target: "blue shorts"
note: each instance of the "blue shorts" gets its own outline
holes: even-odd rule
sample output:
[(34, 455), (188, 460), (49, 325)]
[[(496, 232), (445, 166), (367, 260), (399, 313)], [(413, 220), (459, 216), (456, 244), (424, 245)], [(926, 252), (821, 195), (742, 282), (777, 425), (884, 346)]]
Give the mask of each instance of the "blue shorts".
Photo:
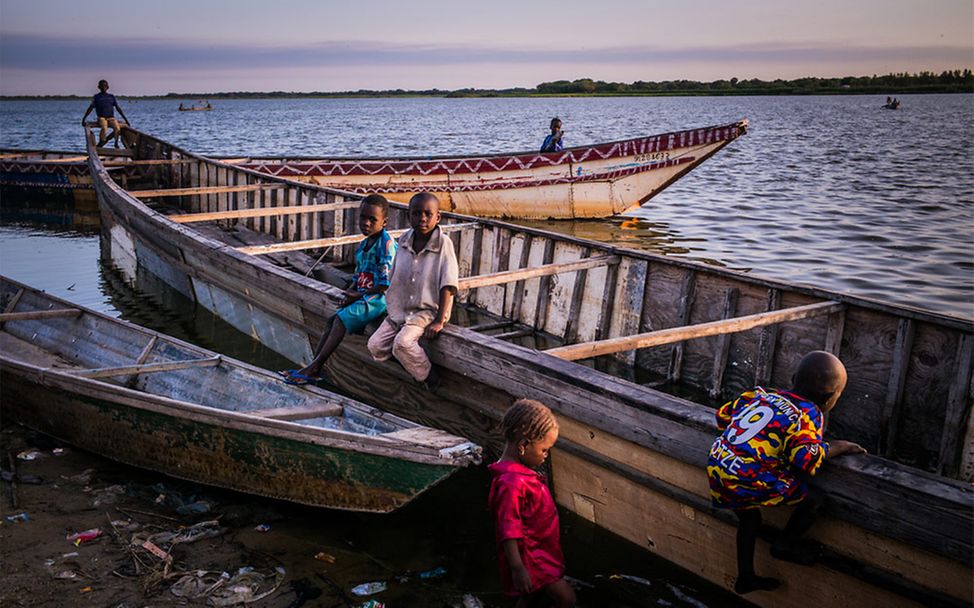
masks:
[(380, 296), (372, 299), (365, 297), (359, 299), (345, 307), (339, 309), (337, 315), (345, 327), (347, 332), (353, 334), (361, 334), (370, 322), (379, 318), (386, 312), (386, 303), (385, 298)]

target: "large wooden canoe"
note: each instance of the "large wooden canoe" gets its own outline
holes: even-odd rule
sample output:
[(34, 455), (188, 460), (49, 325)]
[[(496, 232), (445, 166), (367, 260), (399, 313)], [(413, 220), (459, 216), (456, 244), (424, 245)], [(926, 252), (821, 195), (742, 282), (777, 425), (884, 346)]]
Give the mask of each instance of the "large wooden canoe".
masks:
[(321, 389), (287, 386), (274, 374), (141, 327), (96, 313), (0, 276), (0, 370), (3, 416), (82, 448), (125, 463), (206, 484), (315, 506), (360, 511), (388, 512), (398, 508), (464, 466), (479, 462), (480, 448), (465, 439), (419, 425), (345, 397)]
[[(418, 191), (436, 192), (446, 209), (462, 214), (523, 219), (569, 219), (606, 217), (633, 210), (747, 131), (747, 120), (726, 125), (706, 127), (567, 149), (557, 153), (540, 154), (531, 152), (473, 157), (374, 158), (309, 158), (279, 157), (223, 159), (262, 173), (363, 194), (379, 192), (391, 200), (406, 202)], [(0, 154), (0, 170), (6, 175), (0, 183), (40, 186), (51, 181), (59, 187), (90, 188), (90, 177), (78, 161), (79, 156), (66, 153), (8, 151)]]
[[(761, 606), (847, 603), (890, 606), (970, 603), (974, 505), (971, 476), (971, 361), (974, 331), (971, 321), (577, 239), (497, 221), (445, 214), (444, 226), (455, 243), (461, 270), (461, 300), (451, 325), (428, 347), (445, 380), (434, 399), (392, 362), (373, 363), (361, 336), (349, 336), (330, 361), (329, 374), (344, 389), (404, 416), (485, 442), (513, 397), (529, 396), (550, 403), (560, 418), (562, 434), (551, 459), (554, 496), (559, 505), (719, 585), (730, 587), (735, 573), (733, 516), (711, 508), (703, 466), (715, 433), (712, 404), (754, 384), (786, 386), (802, 354), (822, 348), (840, 355), (850, 371), (850, 383), (831, 422), (831, 434), (861, 442), (877, 455), (848, 457), (829, 464), (819, 480), (831, 503), (811, 534), (828, 548), (824, 564), (812, 570), (768, 559), (765, 545), (759, 551), (758, 568), (789, 583), (780, 591), (747, 596)], [(123, 188), (106, 172), (92, 147), (89, 160), (102, 212), (103, 252), (131, 281), (149, 273), (295, 362), (306, 361), (327, 317), (335, 312), (355, 244), (356, 195), (279, 179), (201, 157), (136, 130), (123, 131), (128, 145), (147, 164), (142, 179)], [(392, 206), (390, 229), (406, 226), (404, 207)], [(651, 380), (665, 381), (692, 400), (657, 391)], [(770, 513), (771, 523), (780, 526), (784, 512)]]
[(747, 120), (730, 124), (698, 128), (619, 141), (570, 148), (552, 153), (528, 152), (471, 157), (381, 158), (336, 159), (320, 158), (252, 158), (240, 164), (246, 168), (267, 174), (362, 194), (378, 192), (395, 201), (406, 202), (418, 191), (437, 193), (445, 210), (473, 216), (527, 219), (561, 219), (602, 218), (633, 210), (747, 131)]

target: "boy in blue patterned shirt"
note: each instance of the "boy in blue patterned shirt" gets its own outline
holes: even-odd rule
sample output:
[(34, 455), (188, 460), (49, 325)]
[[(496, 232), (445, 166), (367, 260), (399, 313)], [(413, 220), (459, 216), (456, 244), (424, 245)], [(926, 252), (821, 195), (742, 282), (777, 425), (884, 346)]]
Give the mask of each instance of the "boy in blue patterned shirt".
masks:
[(759, 590), (770, 591), (781, 585), (776, 578), (756, 576), (753, 564), (755, 544), (762, 521), (759, 506), (797, 505), (785, 528), (772, 545), (771, 552), (774, 557), (805, 565), (813, 564), (816, 556), (800, 543), (800, 538), (812, 525), (825, 499), (809, 488), (808, 478), (815, 474), (826, 459), (845, 454), (866, 453), (860, 445), (842, 440), (824, 441), (823, 434), (828, 415), (845, 388), (847, 376), (844, 366), (833, 354), (816, 350), (803, 357), (796, 371), (792, 391), (757, 388), (722, 406), (716, 414), (718, 428), (721, 433), (712, 446), (707, 466), (712, 502), (715, 507), (733, 509), (739, 520), (737, 539), (738, 576), (733, 589), (741, 594)]
[(374, 194), (363, 199), (359, 211), (359, 223), (361, 232), (366, 238), (358, 245), (355, 255), (356, 265), (355, 282), (346, 291), (336, 315), (331, 318), (315, 349), (315, 356), (309, 364), (300, 370), (287, 370), (280, 372), (287, 383), (300, 385), (319, 381), (322, 366), (348, 333), (361, 333), (368, 323), (382, 316), (386, 311), (385, 292), (389, 286), (392, 266), (398, 245), (385, 229), (388, 211), (388, 201), (380, 195)]

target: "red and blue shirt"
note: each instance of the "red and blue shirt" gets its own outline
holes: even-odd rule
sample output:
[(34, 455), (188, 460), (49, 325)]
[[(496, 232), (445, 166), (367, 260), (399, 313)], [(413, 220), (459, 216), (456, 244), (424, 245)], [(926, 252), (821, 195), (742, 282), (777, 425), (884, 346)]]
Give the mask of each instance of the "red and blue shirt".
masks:
[(817, 405), (794, 393), (757, 387), (718, 409), (716, 416), (718, 429), (723, 432), (712, 445), (707, 466), (712, 501), (715, 506), (734, 509), (798, 503), (808, 495), (807, 478), (817, 472), (827, 455), (828, 445), (822, 438), (824, 418)]
[(543, 476), (518, 462), (500, 461), (488, 466), (493, 476), (488, 499), (489, 508), (494, 516), (501, 580), (505, 593), (509, 595), (520, 595), (513, 585), (511, 568), (501, 545), (505, 540), (516, 539), (520, 555), (532, 581), (532, 593), (562, 578), (565, 571), (564, 558), (560, 542), (559, 521), (556, 506)]
[[(379, 235), (373, 240), (367, 238), (360, 242), (355, 253), (355, 291), (365, 292), (376, 286), (389, 286), (392, 267), (398, 246), (396, 240), (392, 238), (386, 230), (382, 229)], [(366, 297), (369, 301), (384, 300), (385, 294), (381, 293)]]

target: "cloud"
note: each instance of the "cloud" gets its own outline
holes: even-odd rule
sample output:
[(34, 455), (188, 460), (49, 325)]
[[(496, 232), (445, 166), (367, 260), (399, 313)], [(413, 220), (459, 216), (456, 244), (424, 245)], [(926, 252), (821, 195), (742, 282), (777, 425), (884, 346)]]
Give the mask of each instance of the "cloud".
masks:
[(382, 42), (340, 41), (295, 45), (230, 44), (166, 39), (74, 38), (9, 33), (0, 35), (0, 69), (41, 71), (74, 69), (127, 70), (135, 69), (156, 70), (184, 69), (188, 72), (219, 69), (275, 69), (308, 67), (389, 66), (448, 66), (486, 64), (587, 64), (591, 65), (708, 63), (719, 64), (772, 64), (783, 65), (858, 62), (876, 62), (882, 65), (929, 64), (932, 69), (969, 67), (974, 49), (969, 46), (829, 46), (817, 44), (770, 43), (742, 45), (669, 47), (633, 46), (558, 49), (449, 45), (392, 44)]

